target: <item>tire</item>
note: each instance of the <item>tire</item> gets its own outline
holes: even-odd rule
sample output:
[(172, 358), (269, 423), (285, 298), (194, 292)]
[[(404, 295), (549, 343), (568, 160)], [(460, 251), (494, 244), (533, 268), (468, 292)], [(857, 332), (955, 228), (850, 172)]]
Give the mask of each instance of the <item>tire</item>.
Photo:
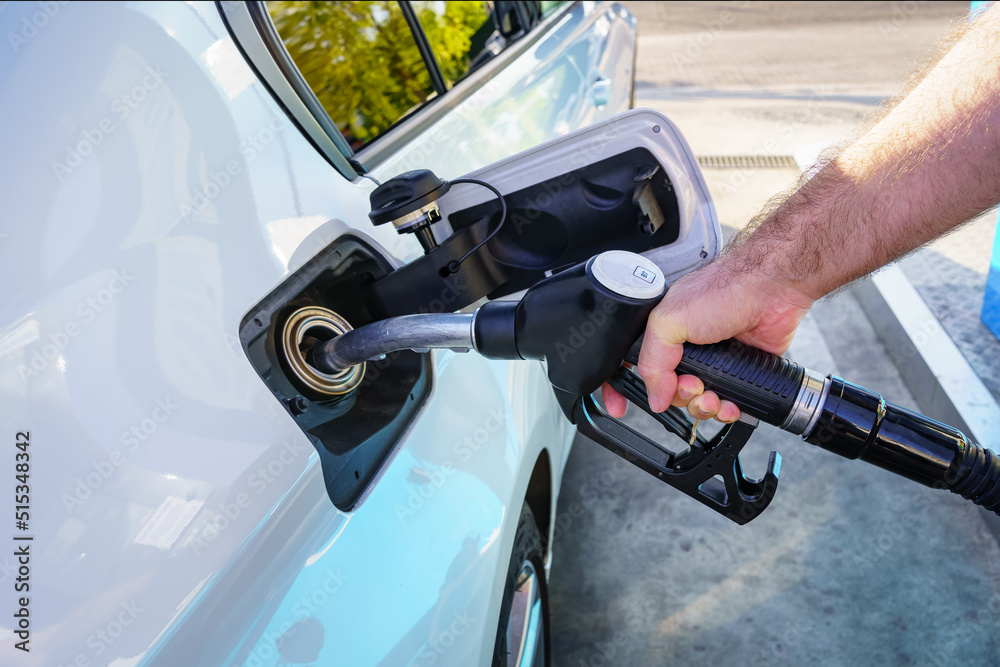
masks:
[[(541, 536), (530, 508), (525, 503), (521, 510), (508, 568), (492, 663), (494, 667), (507, 667), (514, 664), (520, 667), (543, 667), (550, 664), (548, 604), (544, 565), (545, 556)], [(524, 636), (535, 637), (535, 641), (523, 641)], [(531, 626), (535, 632), (524, 630)], [(518, 655), (509, 655), (516, 650)]]

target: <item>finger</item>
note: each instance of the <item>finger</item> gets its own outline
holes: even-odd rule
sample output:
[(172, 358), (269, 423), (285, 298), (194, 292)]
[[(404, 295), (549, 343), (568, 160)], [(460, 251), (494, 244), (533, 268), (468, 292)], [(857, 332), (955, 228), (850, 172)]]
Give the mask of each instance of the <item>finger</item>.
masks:
[(721, 406), (721, 401), (716, 393), (708, 391), (700, 395), (693, 398), (688, 404), (687, 409), (690, 414), (697, 419), (706, 420), (715, 417)]
[(722, 400), (720, 408), (716, 417), (717, 420), (724, 423), (732, 423), (739, 419), (741, 412), (739, 407), (735, 404), (726, 400)]
[(612, 417), (621, 418), (625, 416), (629, 402), (606, 382), (601, 388), (604, 404), (607, 411)]
[(646, 386), (650, 408), (655, 412), (661, 412), (668, 407), (677, 387), (677, 377), (674, 371), (681, 359), (683, 352), (683, 344), (674, 340), (684, 341), (682, 336), (678, 339), (663, 316), (654, 311), (647, 325), (644, 341), (640, 352), (638, 366), (640, 374)]
[(692, 375), (680, 375), (677, 381), (677, 389), (670, 404), (679, 407), (686, 407), (692, 399), (704, 392), (704, 384), (700, 379)]

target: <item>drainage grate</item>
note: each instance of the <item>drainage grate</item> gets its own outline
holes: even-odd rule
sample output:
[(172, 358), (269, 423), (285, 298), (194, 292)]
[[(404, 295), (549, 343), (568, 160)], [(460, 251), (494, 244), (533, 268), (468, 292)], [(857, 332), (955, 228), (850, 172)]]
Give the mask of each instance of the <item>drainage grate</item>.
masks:
[(768, 168), (797, 169), (798, 167), (793, 157), (789, 155), (733, 155), (731, 156), (699, 156), (697, 160), (700, 167), (707, 169), (743, 169)]

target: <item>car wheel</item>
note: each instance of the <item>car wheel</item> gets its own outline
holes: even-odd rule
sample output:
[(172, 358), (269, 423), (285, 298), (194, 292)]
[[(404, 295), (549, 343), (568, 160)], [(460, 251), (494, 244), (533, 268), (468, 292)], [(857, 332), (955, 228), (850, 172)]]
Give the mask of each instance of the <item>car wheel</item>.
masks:
[(549, 664), (549, 652), (547, 586), (544, 568), (544, 553), (541, 536), (529, 507), (525, 504), (522, 508), (509, 563), (494, 652), (493, 667), (543, 667)]

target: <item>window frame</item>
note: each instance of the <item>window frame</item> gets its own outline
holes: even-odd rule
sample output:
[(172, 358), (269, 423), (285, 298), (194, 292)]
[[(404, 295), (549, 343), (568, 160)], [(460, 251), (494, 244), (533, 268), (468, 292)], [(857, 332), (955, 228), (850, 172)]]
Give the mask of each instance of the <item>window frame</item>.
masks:
[[(264, 1), (240, 2), (232, 0), (217, 0), (217, 5), (226, 26), (241, 52), (258, 77), (319, 153), (346, 178), (354, 180), (383, 162), (478, 90), (532, 46), (581, 1), (569, 2), (532, 25), (497, 55), (447, 89), (431, 47), (412, 7), (407, 0), (399, 2), (434, 83), (435, 75), (444, 89), (415, 111), (402, 118), (355, 154), (307, 83), (282, 42)], [(528, 12), (518, 3), (518, 16), (526, 17)]]
[[(427, 102), (418, 110), (406, 116), (389, 128), (381, 135), (356, 153), (356, 159), (368, 169), (373, 169), (396, 153), (404, 146), (481, 88), (498, 73), (531, 47), (555, 25), (563, 16), (579, 4), (579, 0), (561, 6), (549, 16), (536, 21), (527, 31), (511, 35), (509, 45), (495, 57), (464, 77), (444, 93)], [(522, 24), (530, 17), (522, 0), (514, 7)], [(426, 37), (418, 23), (422, 38), (426, 43)]]
[[(447, 86), (433, 50), (422, 28), (415, 10), (409, 0), (398, 0), (398, 4), (409, 27), (428, 72), (437, 98), (449, 92)], [(391, 130), (392, 125), (386, 131)]]

